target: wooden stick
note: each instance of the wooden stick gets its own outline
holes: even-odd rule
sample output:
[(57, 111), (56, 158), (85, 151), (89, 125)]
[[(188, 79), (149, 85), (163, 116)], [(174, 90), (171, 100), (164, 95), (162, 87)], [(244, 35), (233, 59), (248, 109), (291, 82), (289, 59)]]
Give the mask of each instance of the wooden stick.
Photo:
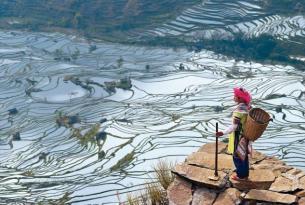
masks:
[[(214, 174), (217, 178), (218, 176), (218, 136), (216, 136), (216, 142), (215, 157), (215, 172)], [(218, 121), (216, 124), (216, 134), (218, 131)]]

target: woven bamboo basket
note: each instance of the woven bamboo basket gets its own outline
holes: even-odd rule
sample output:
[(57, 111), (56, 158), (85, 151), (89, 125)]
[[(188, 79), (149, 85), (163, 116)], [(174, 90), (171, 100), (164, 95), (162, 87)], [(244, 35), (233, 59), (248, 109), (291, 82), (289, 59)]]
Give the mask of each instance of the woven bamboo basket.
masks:
[(248, 140), (253, 141), (257, 140), (263, 133), (268, 125), (270, 120), (270, 116), (267, 112), (260, 108), (254, 108), (252, 109), (251, 109), (248, 115), (243, 134)]

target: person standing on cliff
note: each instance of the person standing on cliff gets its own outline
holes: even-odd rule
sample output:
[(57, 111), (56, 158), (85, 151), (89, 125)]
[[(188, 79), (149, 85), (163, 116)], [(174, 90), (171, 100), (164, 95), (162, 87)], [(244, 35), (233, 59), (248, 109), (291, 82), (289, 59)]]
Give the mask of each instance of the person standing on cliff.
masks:
[[(249, 175), (249, 159), (248, 154), (251, 154), (252, 151), (251, 144), (243, 135), (243, 130), (249, 110), (250, 110), (251, 95), (243, 88), (237, 87), (233, 89), (234, 93), (234, 100), (237, 104), (237, 106), (233, 112), (233, 121), (232, 125), (228, 127), (225, 131), (216, 132), (216, 136), (218, 137), (229, 134), (228, 152), (233, 155), (233, 161), (236, 168), (236, 175), (233, 175), (231, 178), (235, 180), (246, 180)], [(240, 154), (240, 150), (244, 150), (244, 153)]]

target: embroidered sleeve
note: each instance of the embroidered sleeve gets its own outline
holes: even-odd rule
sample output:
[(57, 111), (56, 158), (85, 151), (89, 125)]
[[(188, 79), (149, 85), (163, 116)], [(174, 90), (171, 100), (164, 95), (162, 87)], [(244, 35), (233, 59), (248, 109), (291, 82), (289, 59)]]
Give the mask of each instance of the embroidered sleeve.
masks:
[(233, 121), (232, 125), (227, 128), (224, 132), (225, 136), (227, 134), (230, 134), (235, 131), (239, 124), (241, 120), (241, 113), (237, 112), (233, 112)]

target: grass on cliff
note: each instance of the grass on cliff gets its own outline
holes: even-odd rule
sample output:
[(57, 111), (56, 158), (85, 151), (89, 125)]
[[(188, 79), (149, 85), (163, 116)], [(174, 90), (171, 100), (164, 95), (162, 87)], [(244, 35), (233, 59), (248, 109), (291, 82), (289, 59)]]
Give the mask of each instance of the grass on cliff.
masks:
[(129, 194), (127, 196), (127, 205), (141, 205), (152, 204), (167, 205), (168, 203), (167, 195), (166, 191), (169, 186), (174, 180), (174, 176), (171, 172), (171, 171), (174, 167), (175, 163), (170, 163), (164, 160), (159, 160), (157, 164), (153, 166), (154, 174), (153, 172), (153, 177), (150, 182), (147, 183), (141, 193), (133, 194), (135, 193)]

